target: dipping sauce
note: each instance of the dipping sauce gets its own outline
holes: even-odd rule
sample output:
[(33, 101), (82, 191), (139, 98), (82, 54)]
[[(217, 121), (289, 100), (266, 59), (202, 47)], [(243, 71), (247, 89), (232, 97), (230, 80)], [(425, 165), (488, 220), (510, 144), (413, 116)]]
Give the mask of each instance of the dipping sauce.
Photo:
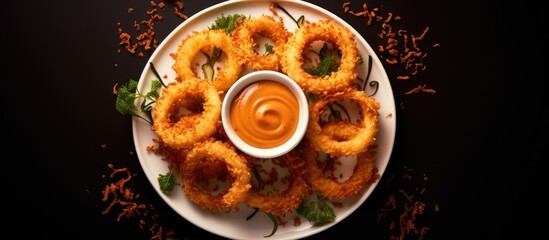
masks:
[(258, 148), (272, 148), (283, 144), (291, 138), (297, 127), (299, 119), (299, 104), (297, 98), (290, 89), (281, 83), (270, 80), (262, 80), (253, 83), (241, 90), (231, 103), (230, 114), (230, 121), (235, 132), (243, 141), (252, 146)]

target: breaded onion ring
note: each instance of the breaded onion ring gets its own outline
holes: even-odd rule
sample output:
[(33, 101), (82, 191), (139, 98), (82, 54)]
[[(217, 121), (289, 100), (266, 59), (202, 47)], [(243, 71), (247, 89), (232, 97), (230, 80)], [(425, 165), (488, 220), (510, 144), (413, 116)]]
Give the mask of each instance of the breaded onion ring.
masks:
[[(269, 70), (280, 71), (280, 59), (283, 53), (285, 45), (291, 33), (287, 31), (282, 21), (276, 21), (272, 16), (263, 15), (257, 18), (248, 18), (238, 27), (233, 31), (232, 35), (236, 49), (239, 54), (242, 63), (255, 70)], [(265, 56), (258, 54), (254, 49), (255, 45), (254, 38), (255, 35), (259, 35), (267, 37), (273, 40), (274, 44), (274, 54), (270, 54)]]
[[(358, 75), (356, 68), (359, 58), (355, 40), (355, 35), (348, 29), (339, 25), (335, 21), (329, 20), (320, 20), (317, 22), (313, 22), (298, 28), (288, 40), (281, 61), (283, 72), (293, 79), (307, 92), (326, 95), (338, 92), (346, 91), (352, 87), (353, 81)], [(330, 74), (324, 77), (319, 77), (308, 74), (303, 68), (304, 61), (303, 54), (306, 48), (312, 43), (320, 40), (335, 43), (341, 52), (341, 63), (337, 71)]]
[[(333, 178), (325, 175), (318, 160), (319, 153), (311, 146), (306, 147), (302, 152), (302, 156), (305, 160), (307, 169), (306, 178), (311, 187), (312, 191), (316, 192), (330, 200), (334, 200), (353, 197), (361, 190), (365, 187), (379, 179), (379, 175), (375, 166), (375, 154), (376, 146), (372, 145), (365, 151), (357, 155), (357, 161), (352, 174), (347, 180), (340, 182)], [(346, 128), (350, 131), (353, 131), (356, 126), (348, 124)], [(337, 130), (332, 133), (336, 133), (341, 129)]]
[(175, 55), (171, 55), (175, 58), (175, 63), (172, 67), (178, 75), (180, 81), (196, 77), (191, 65), (192, 61), (198, 52), (202, 49), (214, 46), (220, 49), (225, 53), (227, 58), (224, 62), (223, 69), (219, 70), (215, 76), (214, 81), (216, 89), (223, 92), (229, 89), (230, 87), (238, 78), (242, 70), (242, 65), (238, 60), (237, 52), (234, 51), (232, 39), (226, 32), (225, 30), (208, 30), (206, 29), (188, 36), (181, 42)]
[[(350, 156), (358, 154), (366, 150), (368, 146), (375, 142), (375, 137), (378, 130), (378, 119), (380, 104), (372, 97), (367, 96), (365, 92), (361, 91), (355, 91), (346, 93), (342, 95), (332, 96), (326, 96), (319, 98), (310, 105), (310, 119), (306, 136), (312, 143), (316, 150), (322, 151), (333, 157), (346, 156)], [(358, 123), (359, 127), (356, 134), (350, 138), (345, 140), (340, 140), (324, 132), (320, 123), (320, 116), (328, 103), (346, 99), (356, 102), (360, 108), (360, 112), (362, 117), (361, 121)]]
[[(248, 196), (246, 202), (250, 207), (257, 208), (267, 213), (271, 213), (282, 216), (298, 207), (309, 190), (305, 177), (304, 161), (298, 157), (297, 152), (293, 151), (277, 158), (276, 159), (280, 166), (287, 169), (291, 175), (291, 179), (288, 183), (287, 189), (280, 192), (267, 195), (262, 193), (257, 189), (253, 188), (248, 192)], [(260, 159), (249, 157), (248, 161), (252, 164)]]
[[(181, 172), (180, 176), (183, 190), (188, 198), (195, 203), (202, 209), (208, 209), (213, 212), (217, 212), (221, 210), (234, 207), (246, 200), (247, 193), (251, 187), (251, 174), (246, 159), (236, 153), (234, 148), (226, 143), (219, 141), (206, 141), (198, 143), (191, 149), (181, 167)], [(229, 174), (233, 180), (229, 189), (223, 195), (222, 193), (215, 195), (201, 189), (197, 182), (202, 177), (199, 170), (203, 164), (207, 164), (211, 161), (221, 161), (225, 163)]]
[[(152, 129), (161, 140), (169, 146), (178, 149), (189, 148), (196, 142), (201, 141), (209, 137), (217, 131), (217, 124), (220, 120), (222, 102), (217, 91), (211, 82), (201, 80), (193, 77), (181, 82), (174, 82), (169, 84), (167, 88), (164, 88), (152, 111), (153, 119), (153, 124)], [(181, 107), (179, 103), (184, 102), (189, 98), (198, 96), (204, 100), (201, 113), (194, 114), (180, 117), (174, 121), (171, 115), (176, 109)]]

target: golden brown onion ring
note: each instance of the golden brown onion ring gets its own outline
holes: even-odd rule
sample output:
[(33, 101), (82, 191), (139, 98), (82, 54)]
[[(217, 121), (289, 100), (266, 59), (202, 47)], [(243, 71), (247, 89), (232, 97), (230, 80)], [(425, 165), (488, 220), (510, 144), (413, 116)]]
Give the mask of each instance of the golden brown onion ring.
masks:
[[(157, 100), (152, 112), (154, 121), (152, 129), (164, 143), (171, 147), (178, 149), (187, 148), (191, 147), (196, 142), (201, 141), (209, 137), (217, 131), (218, 122), (220, 121), (221, 107), (222, 102), (217, 91), (211, 82), (192, 77), (182, 82), (174, 82), (169, 84), (167, 88), (164, 88), (161, 95)], [(172, 115), (174, 108), (180, 108), (179, 103), (186, 102), (186, 99), (198, 96), (204, 100), (201, 113), (180, 117), (174, 121)]]
[[(262, 193), (254, 188), (250, 189), (246, 202), (250, 207), (257, 208), (265, 212), (283, 216), (285, 214), (297, 208), (298, 207), (309, 190), (308, 185), (304, 178), (305, 176), (304, 161), (297, 156), (296, 152), (291, 152), (276, 158), (276, 161), (280, 166), (288, 169), (291, 175), (291, 179), (288, 183), (287, 189), (280, 192), (267, 195)], [(260, 159), (249, 157), (248, 161), (252, 164)]]
[(224, 30), (208, 30), (206, 29), (188, 36), (180, 44), (176, 53), (171, 56), (175, 59), (175, 63), (172, 67), (178, 75), (180, 82), (190, 78), (195, 78), (196, 76), (192, 69), (192, 62), (197, 53), (202, 49), (214, 46), (222, 50), (226, 55), (223, 68), (216, 73), (214, 80), (214, 82), (216, 89), (223, 92), (229, 89), (230, 87), (238, 78), (242, 70), (242, 65), (238, 60), (237, 52), (234, 51), (232, 39)]
[[(213, 212), (217, 212), (226, 209), (235, 207), (246, 200), (247, 193), (251, 187), (251, 174), (246, 159), (236, 153), (234, 148), (230, 144), (219, 141), (205, 141), (196, 144), (188, 154), (186, 159), (181, 166), (180, 176), (183, 189), (187, 197), (193, 202), (203, 209), (208, 209)], [(226, 168), (232, 180), (231, 186), (225, 193), (213, 194), (203, 190), (198, 184), (199, 180), (204, 177), (201, 174), (200, 167), (212, 162), (221, 161), (226, 163)], [(209, 166), (216, 166), (215, 162)]]
[[(353, 87), (353, 81), (358, 75), (356, 68), (359, 58), (355, 40), (355, 35), (348, 29), (339, 25), (335, 21), (329, 20), (320, 20), (317, 22), (309, 23), (297, 29), (294, 33), (287, 41), (281, 61), (283, 72), (293, 79), (307, 92), (325, 95), (348, 90)], [(323, 41), (335, 43), (341, 52), (341, 63), (337, 71), (330, 74), (324, 77), (319, 77), (308, 74), (303, 68), (304, 61), (303, 56), (305, 49), (315, 41)]]
[[(365, 92), (361, 91), (355, 91), (346, 93), (342, 95), (321, 97), (311, 104), (310, 109), (310, 119), (306, 136), (312, 143), (315, 149), (322, 151), (334, 157), (355, 155), (365, 151), (368, 146), (375, 142), (375, 137), (378, 130), (378, 119), (380, 104), (372, 97), (367, 96)], [(356, 134), (352, 137), (346, 140), (339, 140), (331, 135), (324, 132), (320, 123), (320, 116), (328, 103), (346, 99), (356, 102), (360, 108), (360, 112), (362, 117), (361, 121), (358, 123), (359, 127)]]
[[(238, 52), (242, 63), (255, 70), (269, 70), (280, 71), (280, 59), (283, 53), (285, 45), (291, 33), (287, 31), (282, 21), (276, 21), (272, 16), (263, 15), (257, 18), (248, 18), (238, 27), (233, 31), (232, 35), (237, 51)], [(270, 54), (266, 56), (261, 55), (254, 51), (255, 43), (253, 38), (258, 35), (264, 36), (273, 40), (274, 44), (274, 54)]]
[[(347, 180), (340, 182), (336, 179), (325, 175), (323, 171), (324, 167), (321, 167), (318, 159), (319, 153), (310, 144), (307, 148), (307, 145), (302, 152), (302, 157), (305, 159), (307, 172), (306, 177), (308, 183), (310, 184), (312, 191), (316, 192), (330, 200), (334, 200), (353, 197), (361, 190), (365, 187), (379, 179), (379, 175), (375, 166), (375, 155), (376, 145), (369, 146), (367, 150), (357, 155), (357, 161), (352, 174)], [(354, 125), (347, 125), (350, 131), (357, 126)], [(338, 130), (333, 133), (338, 132), (341, 128)]]

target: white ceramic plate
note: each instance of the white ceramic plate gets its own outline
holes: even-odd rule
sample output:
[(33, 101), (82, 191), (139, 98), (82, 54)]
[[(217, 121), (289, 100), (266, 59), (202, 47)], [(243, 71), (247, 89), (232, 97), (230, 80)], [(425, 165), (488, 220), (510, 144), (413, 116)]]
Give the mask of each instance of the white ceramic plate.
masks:
[[(212, 213), (201, 209), (187, 199), (180, 187), (168, 194), (161, 193), (157, 178), (159, 174), (164, 174), (168, 172), (168, 164), (156, 155), (147, 151), (146, 147), (154, 144), (152, 140), (155, 136), (148, 123), (134, 116), (133, 121), (133, 134), (136, 151), (141, 165), (148, 179), (161, 197), (173, 210), (192, 223), (205, 230), (220, 236), (233, 239), (260, 239), (271, 232), (273, 224), (265, 214), (257, 214), (250, 220), (245, 220), (254, 210), (246, 206), (242, 206), (238, 212), (226, 213)], [(374, 96), (381, 104), (379, 121), (380, 127), (377, 138), (378, 149), (376, 163), (379, 173), (383, 174), (389, 161), (393, 146), (396, 128), (396, 117), (395, 106), (392, 89), (386, 73), (381, 63), (375, 53), (362, 36), (352, 27), (337, 16), (315, 5), (301, 1), (287, 1), (281, 0), (277, 2), (296, 18), (303, 15), (307, 21), (315, 21), (321, 19), (333, 19), (351, 30), (356, 36), (357, 45), (364, 62), (358, 66), (360, 76), (363, 80), (367, 75), (368, 63), (368, 54), (372, 57), (372, 67), (369, 80), (379, 82), (379, 88)], [(256, 18), (262, 14), (273, 15), (269, 10), (270, 1), (243, 1), (235, 0), (220, 3), (203, 10), (187, 19), (169, 34), (152, 55), (149, 61), (153, 63), (161, 76), (169, 76), (162, 81), (173, 81), (176, 76), (172, 68), (175, 60), (168, 54), (176, 52), (178, 46), (182, 39), (194, 30), (202, 30), (213, 24), (216, 18), (222, 15), (242, 14)], [(377, 185), (377, 182), (362, 191), (355, 197), (341, 201), (343, 207), (335, 208), (336, 219), (333, 223), (318, 227), (313, 226), (305, 219), (301, 219), (301, 225), (296, 227), (292, 225), (295, 214), (288, 214), (285, 218), (290, 223), (283, 227), (279, 227), (276, 234), (267, 239), (292, 239), (303, 238), (320, 232), (333, 226), (345, 218), (362, 205)], [(148, 63), (139, 80), (138, 90), (146, 93), (150, 87), (151, 80), (156, 78)], [(285, 27), (292, 32), (296, 29), (296, 25), (283, 11), (277, 10), (279, 16), (284, 18)]]

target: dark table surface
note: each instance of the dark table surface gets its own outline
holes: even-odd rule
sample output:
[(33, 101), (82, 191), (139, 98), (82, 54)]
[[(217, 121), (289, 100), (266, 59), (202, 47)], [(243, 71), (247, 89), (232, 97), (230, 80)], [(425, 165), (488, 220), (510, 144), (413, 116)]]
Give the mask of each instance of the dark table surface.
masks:
[[(398, 220), (406, 200), (400, 190), (414, 196), (412, 201), (426, 204), (425, 212), (416, 218), (417, 229), (428, 229), (422, 239), (504, 238), (527, 239), (542, 233), (548, 222), (547, 200), (548, 190), (543, 149), (548, 127), (546, 90), (541, 87), (547, 76), (542, 74), (547, 62), (547, 17), (530, 1), (505, 4), (495, 1), (381, 1), (366, 1), (369, 7), (379, 7), (381, 17), (390, 12), (401, 17), (397, 27), (419, 35), (428, 26), (429, 30), (422, 42), (428, 55), (424, 60), (427, 69), (409, 81), (396, 80), (402, 68), (383, 62), (391, 81), (397, 105), (397, 130), (395, 144), (389, 165), (378, 186), (362, 206), (338, 224), (309, 239), (329, 239), (350, 235), (373, 239), (389, 239), (399, 235)], [(117, 22), (130, 32), (132, 21), (145, 19), (151, 1), (9, 1), (3, 4), (1, 31), (4, 50), (2, 57), (4, 83), (7, 87), (1, 96), (6, 110), (1, 118), (5, 127), (3, 181), (3, 236), (12, 239), (49, 238), (66, 237), (70, 239), (151, 239), (151, 223), (164, 227), (164, 233), (173, 230), (177, 239), (213, 239), (218, 237), (191, 224), (166, 205), (145, 177), (134, 151), (131, 117), (119, 114), (114, 107), (113, 85), (139, 77), (152, 51), (141, 57), (120, 50)], [(132, 189), (152, 213), (144, 230), (140, 228), (136, 218), (123, 218), (118, 223), (116, 211), (102, 215), (109, 203), (102, 200), (102, 191), (109, 180), (109, 163), (127, 168), (136, 175), (131, 180)], [(336, 14), (349, 23), (373, 46), (379, 45), (379, 26), (366, 26), (364, 18), (352, 16), (342, 10), (343, 1), (309, 1)], [(165, 18), (155, 26), (156, 38), (160, 42), (183, 20), (174, 14), (172, 2), (166, 2), (168, 7), (159, 12)], [(190, 16), (221, 1), (184, 1), (183, 13)], [(435, 89), (436, 93), (404, 94), (419, 83)], [(390, 195), (398, 197), (399, 207), (388, 211), (385, 204)], [(351, 8), (359, 10), (365, 1), (352, 1)], [(408, 232), (405, 239), (418, 239), (420, 235)], [(379, 213), (386, 211), (386, 216), (378, 222)], [(390, 229), (390, 222), (397, 222), (397, 227)]]

